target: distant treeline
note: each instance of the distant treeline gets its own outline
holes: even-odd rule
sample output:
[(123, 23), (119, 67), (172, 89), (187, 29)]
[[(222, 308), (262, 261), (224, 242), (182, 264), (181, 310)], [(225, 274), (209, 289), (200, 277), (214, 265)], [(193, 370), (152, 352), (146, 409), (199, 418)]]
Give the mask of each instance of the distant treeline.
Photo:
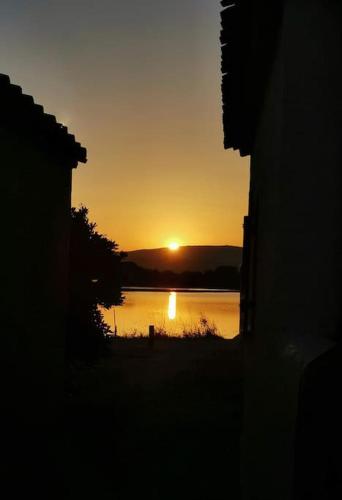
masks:
[(221, 266), (213, 270), (202, 272), (188, 272), (176, 273), (172, 271), (161, 271), (142, 268), (132, 262), (124, 262), (121, 264), (122, 270), (122, 282), (123, 286), (151, 287), (192, 288), (210, 288), (240, 290), (240, 274), (238, 268), (229, 266)]

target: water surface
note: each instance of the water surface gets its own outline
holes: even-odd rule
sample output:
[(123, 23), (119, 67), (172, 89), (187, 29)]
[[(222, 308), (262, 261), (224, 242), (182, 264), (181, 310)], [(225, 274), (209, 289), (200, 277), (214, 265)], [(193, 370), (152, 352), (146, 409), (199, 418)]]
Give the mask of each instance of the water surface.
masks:
[[(227, 339), (235, 337), (238, 333), (239, 321), (239, 293), (233, 292), (206, 291), (202, 289), (200, 292), (191, 290), (187, 291), (152, 290), (124, 291), (125, 301), (123, 306), (115, 307), (115, 316), (118, 335), (141, 334), (147, 334), (149, 325), (153, 324), (157, 328), (164, 328), (168, 334), (179, 335), (185, 330), (194, 329), (202, 317), (206, 318), (210, 324), (214, 324), (221, 335)], [(105, 321), (113, 328), (114, 320), (114, 308), (104, 312)]]

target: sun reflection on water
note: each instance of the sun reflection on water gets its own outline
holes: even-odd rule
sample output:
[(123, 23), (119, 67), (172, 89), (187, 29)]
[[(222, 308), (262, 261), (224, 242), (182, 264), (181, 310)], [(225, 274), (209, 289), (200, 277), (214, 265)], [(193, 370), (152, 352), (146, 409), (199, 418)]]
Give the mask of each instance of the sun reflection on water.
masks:
[(168, 317), (170, 320), (174, 320), (176, 317), (176, 305), (177, 293), (175, 292), (170, 292), (169, 296), (168, 311)]

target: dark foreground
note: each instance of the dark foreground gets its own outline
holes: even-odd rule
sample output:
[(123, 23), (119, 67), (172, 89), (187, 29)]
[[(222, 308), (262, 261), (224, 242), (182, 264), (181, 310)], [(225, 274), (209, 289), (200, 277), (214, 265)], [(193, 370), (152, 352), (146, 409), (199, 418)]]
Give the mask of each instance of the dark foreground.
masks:
[(151, 500), (213, 500), (225, 498), (234, 500), (239, 498), (239, 437), (241, 405), (240, 350), (238, 340), (181, 340), (159, 339), (151, 349), (147, 339), (122, 340), (118, 339), (111, 348), (110, 354), (95, 367), (74, 370), (74, 392), (67, 396), (69, 439), (67, 459), (67, 499), (104, 499), (127, 500), (143, 498)]

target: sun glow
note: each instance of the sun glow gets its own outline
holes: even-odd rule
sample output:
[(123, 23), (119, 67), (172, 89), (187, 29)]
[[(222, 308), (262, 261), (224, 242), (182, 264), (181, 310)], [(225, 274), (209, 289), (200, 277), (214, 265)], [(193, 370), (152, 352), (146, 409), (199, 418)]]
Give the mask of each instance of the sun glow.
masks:
[(168, 246), (169, 249), (173, 251), (177, 251), (178, 250), (180, 246), (179, 243), (175, 242), (171, 242)]

